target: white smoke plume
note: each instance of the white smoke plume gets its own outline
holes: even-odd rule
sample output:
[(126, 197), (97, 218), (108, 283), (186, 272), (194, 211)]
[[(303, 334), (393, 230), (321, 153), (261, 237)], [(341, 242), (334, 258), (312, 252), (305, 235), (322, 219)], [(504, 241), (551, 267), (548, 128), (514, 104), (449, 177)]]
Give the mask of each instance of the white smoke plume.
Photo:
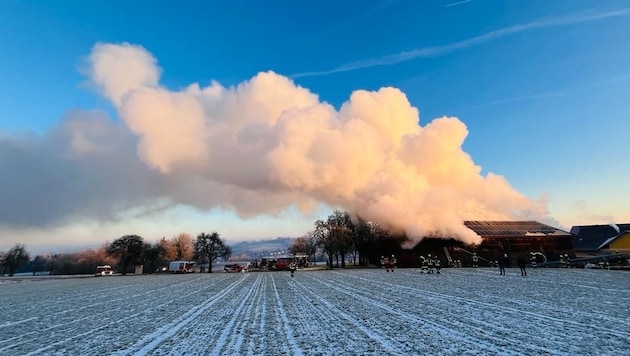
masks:
[(609, 225), (614, 228), (618, 235), (620, 233), (620, 229), (619, 226), (613, 223), (609, 224)]
[[(179, 92), (170, 90), (159, 84), (160, 69), (155, 58), (143, 47), (127, 44), (96, 44), (89, 57), (89, 78), (115, 107), (122, 122), (134, 135), (137, 155), (146, 165), (145, 170), (135, 169), (147, 178), (143, 183), (129, 176), (144, 192), (131, 194), (137, 202), (153, 198), (204, 209), (219, 207), (234, 210), (244, 217), (262, 214), (275, 214), (293, 205), (308, 214), (320, 203), (346, 210), (365, 219), (378, 222), (394, 230), (403, 231), (416, 241), (429, 234), (442, 233), (469, 243), (480, 243), (480, 237), (463, 225), (464, 220), (533, 219), (548, 216), (545, 201), (534, 201), (517, 192), (502, 176), (490, 173), (482, 176), (481, 169), (461, 147), (468, 133), (466, 125), (456, 117), (440, 117), (421, 126), (418, 110), (410, 104), (404, 93), (394, 88), (382, 88), (377, 91), (355, 91), (339, 110), (319, 100), (318, 96), (284, 76), (271, 72), (263, 72), (234, 87), (225, 87), (214, 81), (207, 88), (194, 83)], [(69, 146), (75, 156), (98, 155), (104, 149), (104, 141), (95, 141), (95, 133), (106, 129), (73, 122)]]

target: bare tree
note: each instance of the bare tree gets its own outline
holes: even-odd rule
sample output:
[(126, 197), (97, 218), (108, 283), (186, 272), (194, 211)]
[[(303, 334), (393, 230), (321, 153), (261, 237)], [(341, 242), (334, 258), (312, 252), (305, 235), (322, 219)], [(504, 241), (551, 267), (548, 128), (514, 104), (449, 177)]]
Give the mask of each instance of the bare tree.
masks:
[(351, 237), (354, 226), (348, 213), (344, 211), (336, 210), (333, 214), (329, 216), (327, 222), (328, 228), (334, 242), (336, 255), (341, 258), (341, 267), (345, 269), (345, 258), (351, 246)]
[(336, 252), (335, 240), (328, 223), (321, 220), (316, 220), (313, 233), (317, 240), (323, 251), (327, 256), (327, 268), (332, 270), (333, 266), (333, 257)]
[(3, 268), (3, 275), (7, 270), (9, 276), (13, 276), (18, 268), (26, 263), (31, 259), (23, 244), (15, 244), (11, 249), (4, 253), (0, 262)]
[(302, 253), (306, 254), (308, 249), (308, 242), (305, 237), (298, 237), (288, 248), (288, 250), (293, 254), (298, 254)]
[(306, 234), (307, 245), (309, 249), (308, 251), (308, 255), (311, 256), (313, 261), (314, 265), (316, 265), (317, 258), (317, 254), (320, 249), (320, 247), (318, 244), (317, 236), (315, 235), (313, 231), (312, 231)]
[(198, 235), (195, 245), (195, 255), (201, 260), (208, 263), (208, 273), (212, 273), (212, 263), (219, 258), (227, 259), (231, 256), (232, 252), (230, 247), (222, 240), (217, 232), (213, 232), (211, 233), (202, 233)]
[(307, 233), (304, 237), (300, 237), (296, 239), (294, 243), (289, 247), (289, 251), (294, 254), (298, 254), (301, 253), (305, 254), (309, 257), (309, 261), (313, 256), (313, 262), (315, 262), (315, 255), (317, 251), (318, 247), (316, 239), (312, 231)]
[(195, 251), (194, 246), (195, 246), (195, 242), (191, 236), (191, 235), (185, 233), (181, 233), (167, 240), (164, 238), (160, 240), (160, 244), (164, 250), (164, 254), (167, 260), (171, 261), (176, 260), (191, 260), (193, 257)]
[(368, 251), (374, 240), (377, 233), (382, 230), (378, 224), (364, 220), (364, 218), (358, 217), (356, 222), (354, 223), (355, 227), (352, 232), (352, 250), (353, 260), (356, 265), (357, 261), (357, 258), (360, 265), (364, 265), (369, 264), (369, 255)]
[(31, 263), (32, 276), (33, 275), (34, 276), (39, 272), (43, 272), (45, 269), (48, 262), (47, 258), (46, 257), (41, 255), (36, 255), (38, 256), (35, 256)]

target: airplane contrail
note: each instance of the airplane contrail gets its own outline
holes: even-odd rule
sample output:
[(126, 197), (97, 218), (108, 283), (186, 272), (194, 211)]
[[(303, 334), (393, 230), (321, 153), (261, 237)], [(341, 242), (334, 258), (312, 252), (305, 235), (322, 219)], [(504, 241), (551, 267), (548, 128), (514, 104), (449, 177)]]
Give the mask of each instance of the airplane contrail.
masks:
[(473, 1), (471, 0), (462, 0), (464, 1), (460, 1), (452, 3), (446, 5), (445, 7), (450, 7), (459, 5), (467, 3)]
[(347, 72), (370, 67), (394, 65), (400, 63), (419, 58), (437, 57), (458, 50), (470, 47), (511, 35), (541, 28), (567, 25), (597, 21), (608, 18), (621, 17), (630, 15), (630, 8), (600, 13), (576, 13), (561, 17), (542, 18), (531, 22), (503, 28), (461, 41), (444, 45), (425, 47), (386, 56), (353, 62), (328, 70), (297, 73), (290, 76), (292, 79), (303, 77), (328, 75), (343, 72)]

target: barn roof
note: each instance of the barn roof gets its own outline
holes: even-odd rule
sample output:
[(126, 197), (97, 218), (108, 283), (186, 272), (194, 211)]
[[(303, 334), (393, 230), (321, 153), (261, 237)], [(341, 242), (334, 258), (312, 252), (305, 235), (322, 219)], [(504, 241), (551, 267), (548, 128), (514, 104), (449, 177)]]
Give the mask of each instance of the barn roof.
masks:
[(630, 223), (625, 223), (623, 224), (619, 224), (575, 226), (571, 227), (571, 232), (573, 235), (572, 241), (576, 251), (597, 251), (608, 243), (609, 243), (626, 231), (630, 231)]
[(534, 237), (543, 236), (565, 236), (570, 235), (570, 233), (536, 221), (464, 221), (464, 225), (482, 237), (503, 236), (530, 236)]

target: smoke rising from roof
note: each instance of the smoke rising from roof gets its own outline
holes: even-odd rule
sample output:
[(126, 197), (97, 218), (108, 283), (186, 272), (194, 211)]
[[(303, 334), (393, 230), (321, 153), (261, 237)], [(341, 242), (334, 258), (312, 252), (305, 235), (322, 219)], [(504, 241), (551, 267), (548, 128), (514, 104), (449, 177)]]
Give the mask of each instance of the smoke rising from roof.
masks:
[[(344, 209), (353, 214), (405, 233), (416, 241), (429, 234), (455, 236), (467, 243), (479, 242), (481, 238), (462, 224), (464, 220), (534, 219), (548, 216), (545, 201), (534, 201), (517, 192), (502, 176), (491, 173), (481, 176), (481, 169), (461, 147), (468, 133), (465, 123), (454, 117), (442, 117), (420, 125), (418, 110), (410, 104), (404, 93), (395, 88), (382, 88), (377, 91), (356, 90), (339, 110), (320, 100), (317, 95), (274, 72), (263, 72), (234, 87), (225, 87), (215, 81), (205, 87), (195, 84), (178, 91), (170, 90), (159, 84), (160, 69), (155, 58), (142, 47), (128, 44), (96, 44), (89, 57), (89, 76), (102, 95), (114, 105), (124, 126), (99, 118), (65, 120), (58, 130), (63, 134), (46, 138), (64, 149), (48, 152), (66, 152), (53, 157), (61, 165), (75, 168), (74, 180), (81, 180), (82, 191), (90, 193), (81, 202), (94, 208), (86, 214), (103, 218), (116, 215), (103, 207), (135, 205), (158, 200), (208, 209), (219, 207), (234, 210), (245, 217), (261, 214), (275, 214), (293, 205), (308, 214), (320, 203)], [(122, 176), (107, 180), (95, 173), (115, 167)], [(70, 209), (70, 204), (48, 220), (85, 211), (82, 207)]]
[(94, 47), (91, 58), (93, 80), (116, 107), (125, 123), (139, 138), (138, 153), (148, 165), (164, 174), (191, 177), (198, 182), (192, 190), (198, 193), (224, 191), (225, 186), (235, 198), (230, 206), (243, 213), (272, 213), (282, 206), (295, 203), (303, 209), (310, 209), (316, 201), (341, 207), (368, 220), (374, 220), (418, 238), (432, 232), (458, 235), (466, 242), (478, 242), (480, 238), (462, 225), (463, 220), (481, 219), (488, 220), (547, 214), (544, 203), (532, 201), (514, 190), (504, 178), (494, 174), (480, 175), (481, 169), (461, 147), (468, 133), (465, 123), (454, 117), (442, 117), (420, 126), (418, 112), (399, 89), (383, 88), (375, 92), (355, 91), (338, 111), (304, 88), (298, 86), (287, 78), (272, 72), (264, 72), (235, 87), (226, 88), (215, 82), (204, 88), (194, 83), (184, 90), (175, 92), (159, 86), (157, 61), (143, 48), (130, 45), (99, 44)]

